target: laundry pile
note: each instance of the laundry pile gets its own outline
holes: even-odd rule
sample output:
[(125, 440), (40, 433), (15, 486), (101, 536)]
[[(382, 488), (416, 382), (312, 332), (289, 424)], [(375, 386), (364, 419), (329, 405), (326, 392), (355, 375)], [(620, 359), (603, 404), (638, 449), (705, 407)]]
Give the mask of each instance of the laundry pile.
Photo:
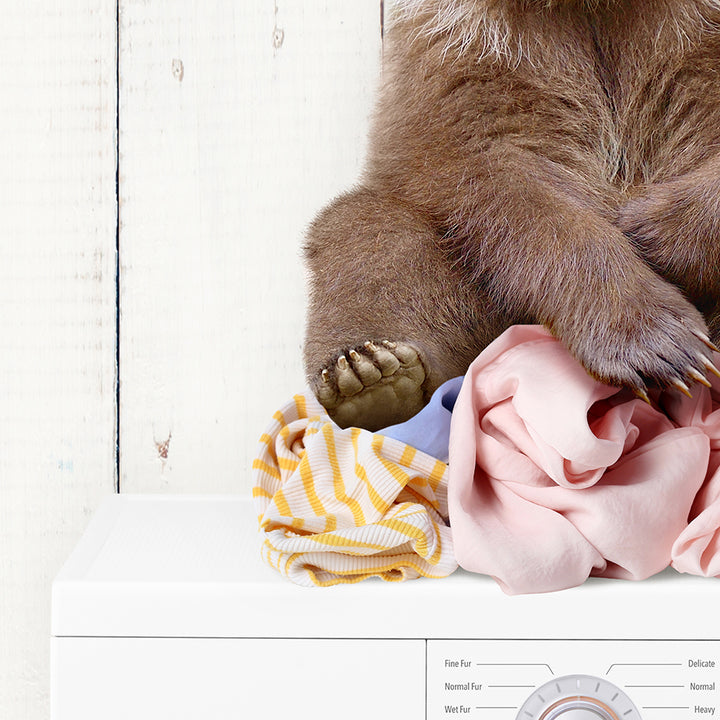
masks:
[(581, 584), (589, 575), (641, 580), (671, 565), (680, 572), (720, 577), (720, 380), (713, 378), (713, 387), (693, 386), (691, 399), (675, 391), (651, 393), (652, 407), (630, 392), (594, 381), (551, 334), (540, 326), (513, 326), (482, 352), (465, 375), (439, 387), (428, 406), (408, 422), (375, 432), (336, 426), (308, 390), (277, 412), (261, 440), (253, 466), (255, 502), (264, 539), (264, 559), (299, 585), (323, 585), (356, 582), (372, 575), (388, 580), (449, 576), (457, 567), (492, 576), (507, 593), (547, 592)]
[(264, 533), (263, 558), (298, 584), (323, 586), (346, 582), (355, 582), (376, 574), (386, 580), (447, 576), (456, 569), (447, 517), (447, 464), (398, 440), (357, 428), (339, 429), (310, 392), (296, 397), (273, 416), (273, 422), (260, 439), (258, 455), (253, 464), (255, 486), (253, 491), (261, 528)]

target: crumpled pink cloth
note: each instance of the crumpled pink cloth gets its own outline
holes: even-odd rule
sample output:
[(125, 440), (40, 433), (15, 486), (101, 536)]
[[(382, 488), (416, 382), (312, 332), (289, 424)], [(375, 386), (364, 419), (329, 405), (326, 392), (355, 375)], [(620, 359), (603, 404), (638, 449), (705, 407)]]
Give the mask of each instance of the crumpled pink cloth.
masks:
[(471, 571), (491, 575), (509, 594), (552, 591), (578, 585), (591, 575), (641, 580), (672, 564), (679, 571), (710, 575), (720, 575), (720, 383), (713, 378), (713, 391), (699, 385), (693, 386), (693, 400), (673, 391), (653, 394), (654, 408), (628, 392), (596, 382), (548, 331), (538, 326), (514, 326), (486, 348), (468, 370), (454, 408), (450, 436), (449, 510), (456, 556), (460, 566)]
[[(688, 527), (681, 533), (672, 548), (672, 565), (677, 571), (712, 577), (720, 577), (720, 380), (711, 377), (712, 389), (693, 389), (693, 399), (666, 393), (665, 410), (678, 425), (699, 428), (707, 435), (710, 445), (710, 455), (705, 480), (692, 506)], [(713, 360), (717, 367), (720, 355), (715, 354)]]

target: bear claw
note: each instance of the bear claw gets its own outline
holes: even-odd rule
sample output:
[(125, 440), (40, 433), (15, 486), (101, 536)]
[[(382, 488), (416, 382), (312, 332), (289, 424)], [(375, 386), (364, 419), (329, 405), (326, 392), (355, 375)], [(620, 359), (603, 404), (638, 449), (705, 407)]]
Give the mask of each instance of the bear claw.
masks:
[(720, 353), (720, 349), (710, 339), (707, 334), (694, 330), (693, 329), (693, 334), (705, 344), (707, 348), (708, 348), (714, 352)]

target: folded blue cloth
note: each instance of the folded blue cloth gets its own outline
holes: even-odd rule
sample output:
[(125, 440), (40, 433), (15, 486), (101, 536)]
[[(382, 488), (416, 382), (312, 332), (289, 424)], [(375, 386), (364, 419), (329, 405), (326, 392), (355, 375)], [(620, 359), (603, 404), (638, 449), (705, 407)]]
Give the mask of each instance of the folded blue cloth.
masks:
[(399, 440), (413, 447), (444, 462), (448, 462), (448, 451), (451, 414), (463, 380), (461, 376), (447, 381), (436, 390), (427, 406), (414, 416), (403, 423), (392, 425), (378, 431), (379, 434)]

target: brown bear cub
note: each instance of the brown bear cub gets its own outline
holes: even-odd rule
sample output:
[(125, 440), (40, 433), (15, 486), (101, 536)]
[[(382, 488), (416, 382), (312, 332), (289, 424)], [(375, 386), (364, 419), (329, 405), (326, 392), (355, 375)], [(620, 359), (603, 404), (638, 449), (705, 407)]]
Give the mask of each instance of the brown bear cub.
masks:
[(513, 323), (545, 323), (595, 379), (630, 388), (644, 398), (650, 386), (687, 390), (695, 381), (707, 384), (712, 344), (720, 342), (720, 0), (399, 0), (388, 36), (383, 81), (361, 187), (336, 199), (311, 225), (306, 246), (310, 291), (305, 361), (311, 387), (339, 425), (373, 429), (404, 420), (419, 410), (442, 381), (461, 373), (488, 343)]

